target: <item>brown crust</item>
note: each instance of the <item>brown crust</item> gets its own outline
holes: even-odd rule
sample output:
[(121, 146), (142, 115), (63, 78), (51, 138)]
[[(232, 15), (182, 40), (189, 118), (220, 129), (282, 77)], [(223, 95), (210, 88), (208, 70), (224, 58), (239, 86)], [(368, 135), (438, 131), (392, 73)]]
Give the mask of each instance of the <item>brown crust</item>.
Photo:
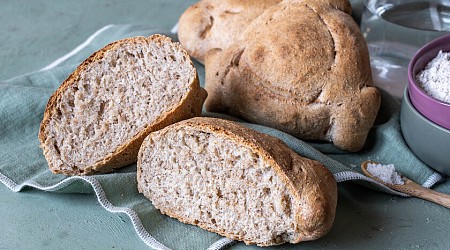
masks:
[[(85, 71), (89, 65), (94, 63), (102, 59), (106, 51), (113, 50), (127, 43), (146, 43), (147, 41), (153, 41), (161, 43), (173, 42), (171, 39), (162, 35), (156, 34), (149, 37), (135, 37), (123, 39), (109, 44), (93, 54), (79, 65), (75, 71), (68, 77), (50, 98), (46, 107), (38, 136), (45, 156), (53, 173), (57, 174), (76, 175), (88, 175), (100, 172), (109, 172), (117, 168), (136, 162), (138, 150), (144, 139), (150, 132), (157, 130), (181, 120), (201, 115), (201, 111), (203, 103), (207, 95), (206, 91), (200, 87), (197, 73), (195, 70), (195, 76), (190, 83), (190, 90), (187, 96), (180, 101), (179, 105), (167, 113), (161, 115), (157, 120), (153, 121), (143, 130), (138, 133), (131, 139), (123, 144), (112, 153), (106, 156), (93, 165), (79, 172), (65, 171), (54, 168), (51, 164), (49, 158), (51, 157), (44, 143), (47, 137), (46, 130), (50, 120), (55, 115), (57, 103), (62, 101), (61, 97), (65, 90), (69, 88), (79, 79), (81, 72)], [(179, 47), (188, 59), (188, 55), (177, 42), (173, 44)]]
[(226, 49), (215, 49), (208, 52), (205, 60), (206, 74), (206, 88), (209, 94), (205, 104), (206, 111), (225, 112), (242, 117), (250, 121), (279, 129), (302, 139), (331, 141), (339, 148), (350, 151), (358, 151), (363, 147), (369, 131), (372, 126), (379, 109), (381, 98), (378, 90), (373, 87), (368, 52), (364, 39), (357, 25), (350, 16), (351, 9), (348, 1), (342, 0), (319, 1), (306, 0), (302, 1), (284, 1), (267, 9), (247, 26), (242, 38)]
[[(242, 145), (249, 147), (268, 161), (280, 178), (285, 184), (294, 197), (294, 201), (299, 205), (300, 210), (295, 213), (299, 228), (295, 229), (301, 234), (298, 238), (289, 243), (297, 243), (301, 241), (313, 240), (321, 237), (328, 233), (332, 225), (334, 220), (337, 201), (337, 185), (334, 176), (319, 162), (302, 157), (294, 152), (285, 144), (281, 140), (245, 127), (234, 122), (216, 118), (196, 117), (169, 126), (157, 132), (163, 135), (170, 130), (179, 130), (186, 126), (192, 127), (205, 132), (219, 134)], [(166, 210), (161, 212), (179, 220), (185, 223), (196, 225), (206, 230), (218, 233), (231, 239), (243, 241), (247, 244), (257, 244), (263, 246), (275, 245), (284, 243), (275, 239), (271, 242), (262, 243), (247, 239), (242, 238), (238, 235), (233, 235), (223, 229), (216, 229), (203, 222), (196, 223), (185, 218), (180, 217), (176, 210)], [(143, 156), (143, 152), (151, 140), (153, 134), (150, 134), (144, 142), (140, 150), (138, 161), (137, 179), (139, 184), (142, 168), (141, 160)], [(143, 191), (138, 183), (139, 192), (143, 193)]]
[[(235, 41), (240, 39), (244, 30), (251, 22), (268, 8), (283, 1), (281, 0), (223, 0), (219, 1), (209, 0), (202, 0), (190, 6), (179, 18), (178, 37), (180, 42), (191, 56), (203, 64), (205, 57), (208, 51), (212, 49), (224, 49), (232, 45)], [(345, 0), (328, 0), (330, 5), (351, 15), (351, 6), (349, 2)]]
[(282, 1), (280, 0), (223, 0), (219, 1), (211, 0), (202, 0), (189, 7), (181, 16), (179, 20), (178, 35), (179, 41), (191, 56), (200, 62), (204, 62), (206, 53), (211, 49), (216, 48), (222, 49), (226, 48), (239, 38), (242, 34), (243, 29), (254, 19), (269, 7)]

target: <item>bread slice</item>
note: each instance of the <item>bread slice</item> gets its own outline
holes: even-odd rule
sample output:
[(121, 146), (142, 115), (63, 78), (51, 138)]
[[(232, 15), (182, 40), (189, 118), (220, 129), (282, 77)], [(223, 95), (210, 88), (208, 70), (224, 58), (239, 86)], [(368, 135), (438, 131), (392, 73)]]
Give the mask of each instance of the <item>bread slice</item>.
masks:
[(110, 44), (93, 54), (86, 60), (70, 75), (50, 98), (45, 111), (39, 134), (42, 149), (52, 172), (70, 175), (86, 175), (98, 172), (108, 172), (136, 161), (139, 148), (144, 138), (151, 132), (181, 120), (200, 115), (203, 103), (206, 97), (206, 91), (200, 87), (196, 70), (187, 54), (178, 43), (174, 43), (170, 38), (160, 35), (154, 35), (147, 38), (143, 37), (128, 38)]
[(248, 244), (267, 246), (286, 242), (295, 243), (319, 238), (328, 232), (334, 220), (337, 197), (337, 186), (333, 175), (319, 162), (301, 157), (276, 138), (261, 133), (242, 126), (230, 121), (214, 118), (197, 117), (177, 123), (149, 135), (143, 143), (138, 156), (137, 180), (139, 192), (143, 193), (160, 211), (185, 223), (192, 224), (235, 240), (243, 241)]

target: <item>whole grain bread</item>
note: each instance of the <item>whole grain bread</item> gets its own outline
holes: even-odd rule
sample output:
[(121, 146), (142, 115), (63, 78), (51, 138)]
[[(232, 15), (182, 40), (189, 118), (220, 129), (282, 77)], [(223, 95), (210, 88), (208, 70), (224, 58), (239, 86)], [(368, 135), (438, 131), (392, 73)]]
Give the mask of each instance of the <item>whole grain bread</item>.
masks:
[(191, 56), (203, 63), (205, 58), (206, 52), (214, 48), (219, 48), (223, 49), (229, 46), (241, 36), (244, 28), (267, 8), (281, 1), (282, 0), (223, 0), (219, 1), (213, 0), (202, 0), (189, 7), (181, 16), (179, 20), (178, 35), (179, 41)]
[(39, 137), (43, 151), (52, 172), (70, 175), (86, 175), (98, 172), (107, 172), (137, 161), (137, 153), (144, 138), (151, 132), (181, 120), (200, 115), (203, 103), (206, 97), (206, 91), (199, 86), (197, 73), (187, 53), (182, 49), (181, 45), (162, 35), (154, 35), (147, 38), (143, 37), (128, 38), (109, 44), (89, 57), (69, 76), (49, 99), (40, 128)]
[(159, 211), (185, 223), (192, 224), (235, 240), (243, 241), (248, 244), (256, 244), (262, 246), (281, 244), (285, 242), (295, 243), (319, 238), (328, 232), (334, 221), (337, 198), (337, 186), (334, 177), (321, 163), (299, 156), (278, 139), (247, 128), (234, 122), (216, 118), (198, 117), (182, 121), (150, 134), (143, 143), (138, 155), (137, 172), (138, 190), (146, 196)]
[(286, 0), (268, 8), (245, 27), (241, 37), (225, 49), (213, 49), (208, 52), (205, 60), (206, 76), (205, 87), (209, 95), (204, 105), (208, 111), (229, 113), (255, 123), (266, 125), (286, 132), (304, 140), (323, 140), (332, 142), (339, 148), (350, 151), (358, 151), (363, 147), (369, 131), (373, 124), (380, 106), (380, 95), (378, 90), (372, 86), (372, 77), (367, 46), (358, 26), (349, 14), (352, 10), (347, 0), (330, 0), (326, 1), (308, 0)]

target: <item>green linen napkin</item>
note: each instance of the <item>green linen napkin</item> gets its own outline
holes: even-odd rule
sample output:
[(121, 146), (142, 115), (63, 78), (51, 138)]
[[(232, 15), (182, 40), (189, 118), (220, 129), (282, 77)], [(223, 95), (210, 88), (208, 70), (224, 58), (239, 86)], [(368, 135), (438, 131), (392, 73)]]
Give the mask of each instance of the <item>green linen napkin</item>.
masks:
[[(70, 177), (52, 174), (42, 153), (37, 135), (47, 101), (51, 95), (74, 69), (86, 58), (94, 52), (109, 43), (122, 38), (140, 35), (147, 36), (156, 33), (166, 33), (148, 27), (136, 25), (108, 25), (96, 32), (84, 43), (40, 71), (17, 77), (0, 83), (0, 181), (17, 193), (27, 187), (55, 192), (78, 193), (94, 193), (103, 207), (112, 213), (126, 213), (130, 218), (137, 233), (146, 244), (156, 249), (178, 248), (179, 242), (183, 242), (183, 248), (209, 249), (220, 249), (233, 242), (194, 226), (186, 225), (159, 213), (146, 198), (137, 192), (136, 184), (135, 164), (121, 169), (114, 173), (83, 177)], [(305, 142), (272, 128), (247, 123), (226, 115), (206, 112), (202, 115), (236, 120), (249, 127), (277, 137), (284, 141), (288, 146), (301, 155), (321, 161), (334, 175), (337, 181), (355, 180), (390, 193), (402, 195), (383, 186), (375, 184), (361, 174), (359, 167), (361, 162), (369, 159), (381, 162), (394, 164), (397, 170), (416, 182), (428, 187), (443, 179), (440, 175), (419, 161), (408, 148), (402, 137), (399, 124), (400, 101), (382, 91), (382, 106), (376, 124), (370, 132), (365, 146), (359, 153), (350, 153), (339, 150), (329, 143)], [(196, 63), (201, 82), (204, 83), (204, 67)]]

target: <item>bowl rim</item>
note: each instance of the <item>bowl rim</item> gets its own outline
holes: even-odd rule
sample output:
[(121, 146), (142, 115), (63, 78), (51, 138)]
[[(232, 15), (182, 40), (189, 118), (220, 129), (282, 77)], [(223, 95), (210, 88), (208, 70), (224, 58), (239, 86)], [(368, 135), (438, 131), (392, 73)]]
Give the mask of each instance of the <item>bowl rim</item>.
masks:
[(416, 109), (411, 100), (410, 96), (409, 87), (406, 87), (404, 91), (404, 93), (403, 98), (407, 106), (409, 106), (409, 107), (414, 114), (426, 123), (440, 130), (445, 133), (450, 133), (450, 129), (446, 129), (446, 128), (439, 125), (430, 120), (423, 115)]
[[(415, 75), (413, 73), (415, 65), (420, 58), (427, 52), (437, 47), (436, 44), (441, 44), (443, 40), (447, 40), (450, 44), (450, 32), (433, 40), (423, 46), (415, 53), (410, 62), (408, 66), (408, 83), (417, 93), (430, 102), (436, 103), (440, 105), (450, 107), (450, 103), (445, 102), (431, 96), (424, 91), (418, 84), (415, 79)], [(444, 52), (450, 53), (450, 49)], [(438, 50), (437, 54), (438, 52), (442, 50)], [(433, 58), (437, 56), (436, 54)]]

